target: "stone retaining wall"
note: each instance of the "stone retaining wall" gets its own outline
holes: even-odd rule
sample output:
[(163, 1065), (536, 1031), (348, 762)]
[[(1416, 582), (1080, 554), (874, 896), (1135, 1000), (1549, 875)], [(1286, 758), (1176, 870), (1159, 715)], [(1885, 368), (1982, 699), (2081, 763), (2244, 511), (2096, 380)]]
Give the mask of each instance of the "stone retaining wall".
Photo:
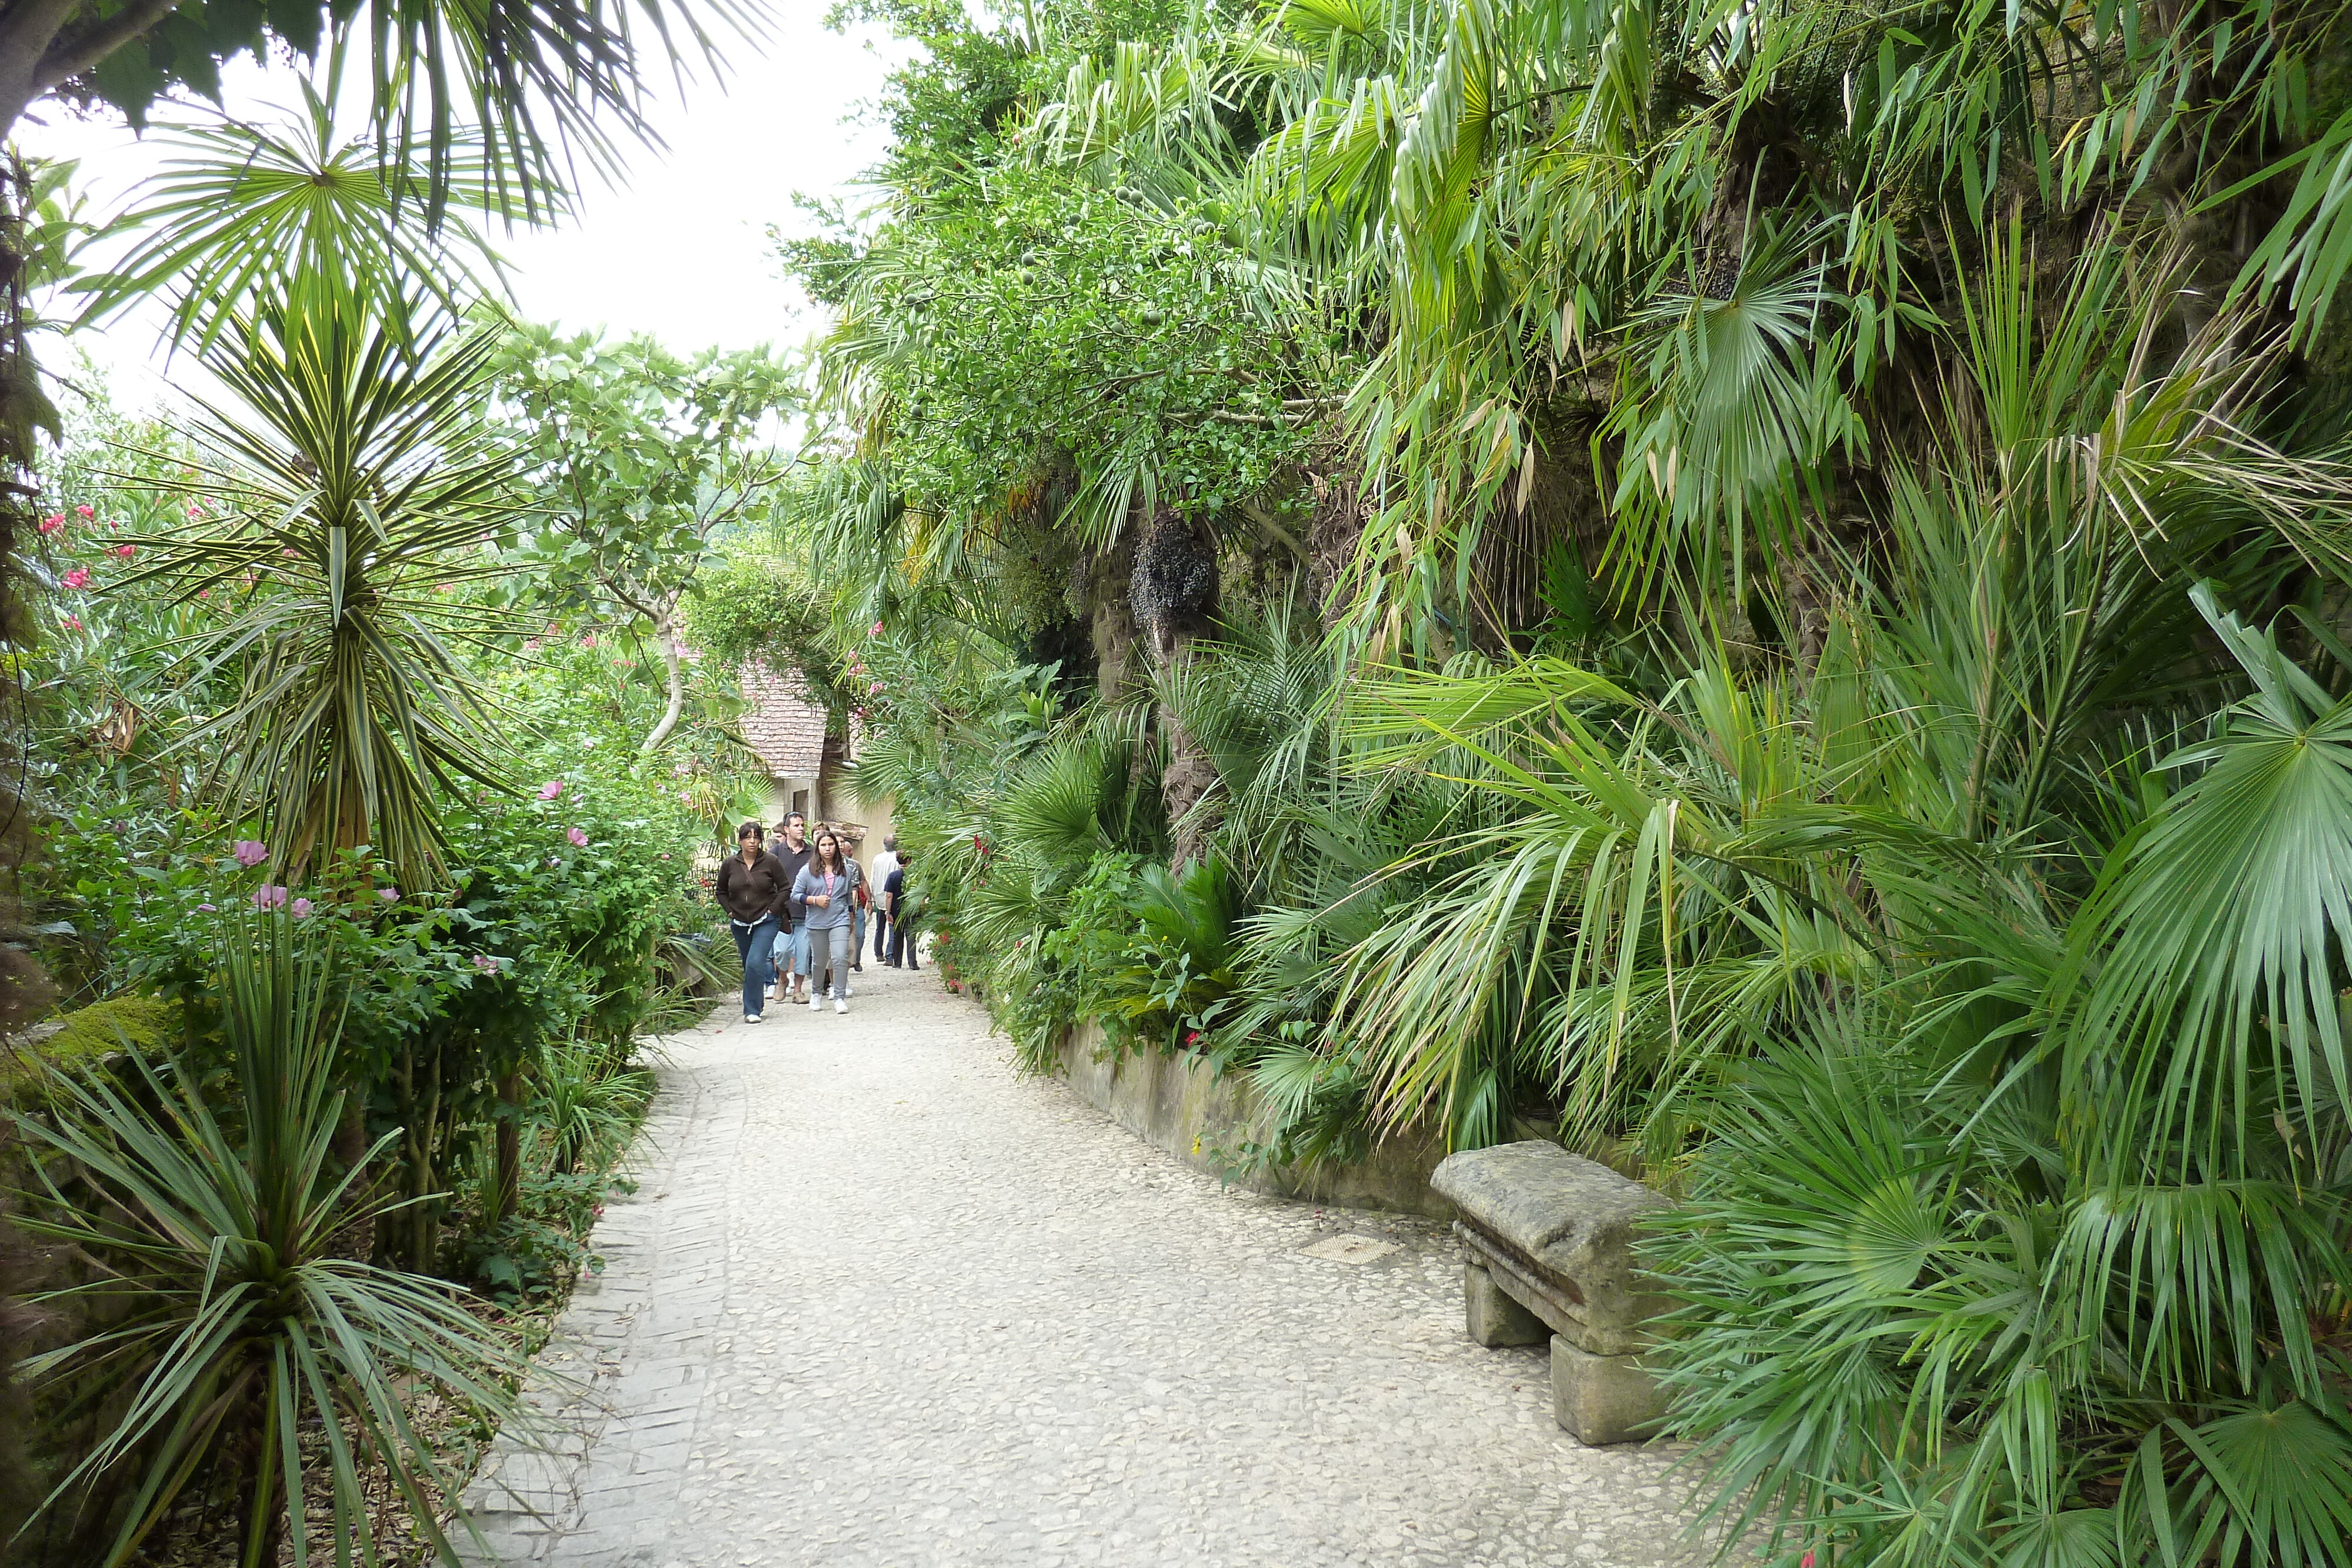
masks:
[[(1230, 1155), (1245, 1143), (1265, 1143), (1274, 1120), (1244, 1077), (1219, 1077), (1211, 1063), (1192, 1055), (1151, 1052), (1104, 1057), (1105, 1033), (1089, 1021), (1073, 1030), (1059, 1052), (1062, 1073), (1078, 1097), (1147, 1140), (1200, 1169), (1225, 1176), (1219, 1153)], [(1451, 1218), (1454, 1206), (1429, 1189), (1429, 1176), (1445, 1152), (1437, 1142), (1391, 1137), (1380, 1141), (1363, 1164), (1232, 1174), (1229, 1179), (1250, 1189), (1308, 1201)]]

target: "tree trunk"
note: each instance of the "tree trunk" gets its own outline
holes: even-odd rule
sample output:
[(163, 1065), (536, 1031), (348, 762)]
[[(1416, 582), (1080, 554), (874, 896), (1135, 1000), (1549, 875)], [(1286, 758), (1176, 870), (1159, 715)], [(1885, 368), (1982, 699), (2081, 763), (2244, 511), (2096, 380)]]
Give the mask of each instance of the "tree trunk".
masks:
[(655, 632), (659, 640), (666, 664), (667, 701), (663, 716), (643, 744), (642, 751), (647, 754), (656, 750), (673, 732), (682, 715), (684, 696), (683, 670), (676, 631), (675, 606), (665, 606), (655, 622)]
[(1136, 549), (1130, 594), (1133, 608), (1147, 625), (1155, 676), (1161, 696), (1157, 717), (1167, 755), (1159, 785), (1173, 839), (1172, 865), (1179, 870), (1204, 855), (1213, 821), (1194, 810), (1219, 781), (1215, 765), (1168, 696), (1172, 680), (1191, 666), (1193, 643), (1212, 626), (1220, 589), (1215, 539), (1204, 526), (1169, 512), (1155, 517)]
[(525, 1090), (525, 1074), (519, 1069), (499, 1079), (497, 1090), (499, 1104), (496, 1125), (495, 1213), (490, 1217), (495, 1222), (511, 1218), (520, 1212), (521, 1168), (520, 1128)]

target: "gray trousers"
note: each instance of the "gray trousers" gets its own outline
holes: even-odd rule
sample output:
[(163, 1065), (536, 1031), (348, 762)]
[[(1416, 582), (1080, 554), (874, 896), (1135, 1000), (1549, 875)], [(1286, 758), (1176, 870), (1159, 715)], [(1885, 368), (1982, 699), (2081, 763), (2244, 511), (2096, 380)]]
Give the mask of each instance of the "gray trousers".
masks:
[(830, 995), (836, 998), (843, 998), (849, 985), (849, 967), (852, 955), (850, 924), (845, 921), (827, 929), (811, 927), (806, 932), (808, 975), (813, 996), (822, 990), (828, 966), (831, 972)]

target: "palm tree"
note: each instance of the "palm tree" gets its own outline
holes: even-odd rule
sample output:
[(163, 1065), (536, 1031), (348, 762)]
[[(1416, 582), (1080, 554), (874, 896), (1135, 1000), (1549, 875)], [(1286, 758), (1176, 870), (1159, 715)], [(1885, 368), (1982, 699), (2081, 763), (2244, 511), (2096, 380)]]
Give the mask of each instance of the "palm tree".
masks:
[[(109, 6), (94, 0), (14, 0), (0, 8), (0, 137), (39, 99), (61, 92), (105, 102), (141, 125), (156, 96), (186, 87), (216, 98), (220, 64), (244, 51), (264, 58), (273, 47), (316, 58), (323, 42), (355, 47), (365, 63), (373, 123), (394, 162), (422, 147), (428, 169), (426, 204), (436, 222), (460, 180), (474, 180), (509, 216), (537, 217), (546, 194), (568, 185), (567, 161), (609, 162), (615, 131), (649, 138), (642, 107), (649, 54), (677, 66), (693, 56), (716, 68), (719, 32), (746, 36), (759, 25), (760, 8), (739, 0), (635, 9), (577, 4), (502, 3), (467, 7), (370, 5), (236, 12), (153, 0)], [(470, 130), (480, 162), (468, 169), (465, 138)]]
[(489, 612), (467, 608), (454, 590), (503, 571), (491, 549), (515, 513), (509, 486), (516, 457), (488, 434), (482, 418), (493, 333), (443, 327), (415, 344), (389, 319), (355, 311), (348, 290), (310, 287), (234, 323), (211, 367), (244, 406), (210, 407), (190, 434), (205, 458), (187, 526), (156, 541), (153, 564), (125, 584), (163, 583), (179, 599), (219, 592), (237, 608), (181, 654), (189, 668), (241, 670), (240, 696), (179, 743), (222, 748), (221, 793), (233, 810), (258, 815), (278, 871), (297, 878), (331, 854), (365, 845), (413, 886), (440, 882), (446, 864), (436, 797), (467, 782), (501, 786), (488, 714), (452, 639), (486, 638), (499, 628)]

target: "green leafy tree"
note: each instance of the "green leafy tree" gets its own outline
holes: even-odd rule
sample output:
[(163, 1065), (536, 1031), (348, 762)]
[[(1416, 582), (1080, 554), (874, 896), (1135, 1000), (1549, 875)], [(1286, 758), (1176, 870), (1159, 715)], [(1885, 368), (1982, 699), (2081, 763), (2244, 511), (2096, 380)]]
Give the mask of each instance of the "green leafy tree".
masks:
[(528, 525), (520, 557), (546, 593), (560, 601), (614, 612), (652, 633), (666, 664), (668, 702), (642, 745), (648, 753), (661, 747), (677, 728), (686, 700), (680, 608), (721, 533), (765, 526), (775, 486), (790, 465), (776, 448), (779, 422), (797, 405), (798, 389), (789, 364), (766, 350), (674, 355), (642, 335), (611, 346), (593, 332), (566, 338), (549, 326), (516, 326), (501, 340), (492, 366), (503, 429), (518, 455)]

